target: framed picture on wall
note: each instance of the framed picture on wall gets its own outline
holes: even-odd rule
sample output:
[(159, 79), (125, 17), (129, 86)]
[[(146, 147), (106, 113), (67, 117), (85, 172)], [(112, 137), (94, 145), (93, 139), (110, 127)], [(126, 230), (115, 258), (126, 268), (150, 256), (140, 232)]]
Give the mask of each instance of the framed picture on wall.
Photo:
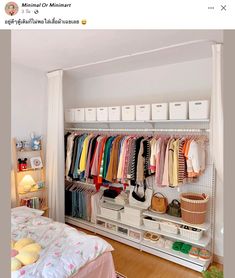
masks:
[(43, 166), (42, 162), (41, 157), (37, 156), (39, 157), (34, 157), (30, 158), (30, 163), (32, 168), (37, 169), (38, 168), (42, 168)]

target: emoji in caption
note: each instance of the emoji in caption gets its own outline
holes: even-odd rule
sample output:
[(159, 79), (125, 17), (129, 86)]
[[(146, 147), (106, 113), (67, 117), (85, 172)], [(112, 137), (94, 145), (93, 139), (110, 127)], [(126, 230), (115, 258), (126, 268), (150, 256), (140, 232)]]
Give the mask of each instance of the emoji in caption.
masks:
[(86, 25), (87, 21), (86, 19), (82, 19), (81, 21), (82, 25)]

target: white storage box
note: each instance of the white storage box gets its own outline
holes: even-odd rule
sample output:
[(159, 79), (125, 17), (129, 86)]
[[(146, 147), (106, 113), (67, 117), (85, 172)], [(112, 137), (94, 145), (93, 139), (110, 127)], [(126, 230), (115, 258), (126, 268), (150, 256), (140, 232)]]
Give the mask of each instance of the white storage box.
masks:
[(156, 104), (152, 104), (152, 120), (167, 120), (168, 118), (168, 103), (154, 103)]
[(101, 210), (101, 216), (106, 217), (104, 218), (112, 219), (116, 220), (120, 218), (120, 211), (116, 210), (109, 209), (107, 208), (102, 207), (100, 208)]
[(141, 238), (141, 232), (134, 230), (129, 229), (129, 234), (128, 232), (129, 237), (130, 237), (136, 240), (140, 240)]
[(75, 117), (75, 122), (83, 122), (85, 119), (85, 109), (83, 108), (76, 108), (74, 113), (75, 113), (74, 119)]
[(143, 105), (136, 105), (136, 120), (140, 121), (144, 120), (142, 121), (146, 120), (150, 120), (150, 104), (145, 104)]
[(189, 119), (209, 119), (209, 101), (207, 100), (204, 100), (200, 101), (189, 101)]
[(69, 122), (67, 123), (72, 122), (74, 122), (75, 118), (75, 114), (74, 111), (75, 113), (74, 109), (65, 109), (65, 122)]
[(145, 227), (155, 229), (159, 229), (159, 221), (157, 221), (153, 219), (143, 218), (144, 225)]
[(188, 104), (185, 100), (185, 102), (171, 102), (170, 105), (170, 119), (179, 120), (184, 120), (188, 118)]
[(171, 222), (160, 222), (160, 229), (165, 232), (173, 234), (178, 234), (178, 225)]
[(108, 107), (108, 115), (109, 121), (120, 121), (121, 119), (121, 111), (120, 106), (116, 106), (112, 107)]
[(134, 207), (128, 206), (130, 205), (125, 205), (124, 210), (124, 212), (132, 215), (132, 217), (136, 217), (140, 218), (142, 214), (142, 213), (144, 210), (140, 208)]
[(125, 121), (134, 121), (135, 119), (135, 107), (134, 105), (131, 105), (127, 106), (122, 106), (122, 120)]
[(85, 120), (88, 121), (96, 121), (96, 108), (85, 108)]
[(126, 223), (127, 224), (136, 226), (140, 226), (142, 223), (142, 219), (139, 217), (133, 217), (133, 214), (130, 214), (125, 212), (121, 212), (121, 214), (120, 212), (121, 220), (123, 223), (124, 224)]
[(108, 108), (106, 107), (98, 107), (97, 110), (97, 121), (108, 121)]
[(179, 229), (180, 231), (181, 236), (192, 240), (200, 240), (203, 234), (203, 231), (199, 229), (196, 230), (198, 231), (188, 230), (180, 227)]

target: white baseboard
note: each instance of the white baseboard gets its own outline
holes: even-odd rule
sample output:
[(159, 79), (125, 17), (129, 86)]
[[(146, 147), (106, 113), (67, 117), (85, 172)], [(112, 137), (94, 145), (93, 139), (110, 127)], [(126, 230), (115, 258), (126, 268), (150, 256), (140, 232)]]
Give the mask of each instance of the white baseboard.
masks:
[(224, 258), (225, 257), (214, 254), (213, 259), (213, 261), (220, 264), (224, 264)]

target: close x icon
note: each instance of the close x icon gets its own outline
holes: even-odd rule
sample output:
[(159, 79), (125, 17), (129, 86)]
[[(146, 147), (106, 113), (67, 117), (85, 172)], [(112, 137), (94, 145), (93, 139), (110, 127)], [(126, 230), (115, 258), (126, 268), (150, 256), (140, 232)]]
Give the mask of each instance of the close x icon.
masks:
[(227, 10), (227, 6), (226, 8), (227, 5), (221, 5), (221, 11), (226, 11)]

